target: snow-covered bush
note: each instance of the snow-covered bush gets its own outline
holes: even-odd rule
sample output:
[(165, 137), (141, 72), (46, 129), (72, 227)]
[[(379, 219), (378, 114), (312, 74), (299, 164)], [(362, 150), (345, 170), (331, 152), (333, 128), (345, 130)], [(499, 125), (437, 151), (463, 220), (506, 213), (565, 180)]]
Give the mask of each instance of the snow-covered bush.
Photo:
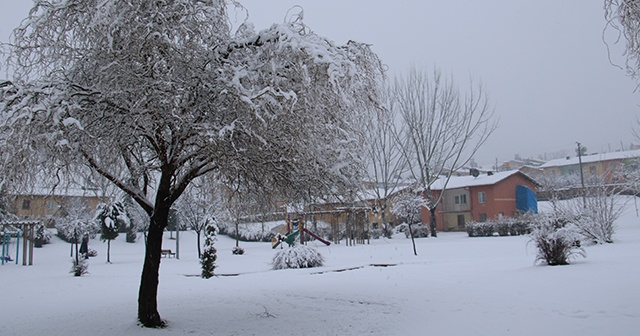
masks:
[(500, 236), (509, 236), (524, 235), (531, 232), (530, 224), (531, 220), (528, 216), (520, 218), (506, 218), (482, 222), (467, 222), (465, 227), (469, 237), (490, 237), (495, 235), (496, 233)]
[(570, 224), (565, 225), (563, 221), (553, 218), (540, 217), (533, 223), (533, 230), (531, 234), (531, 241), (535, 244), (537, 252), (536, 258), (536, 262), (544, 262), (550, 265), (567, 265), (571, 259), (579, 256), (586, 257), (586, 253), (580, 245), (580, 235), (577, 229), (574, 225)]
[(494, 235), (495, 229), (493, 222), (467, 222), (465, 225), (467, 233), (468, 233), (469, 237), (485, 237)]
[(51, 239), (52, 235), (46, 228), (44, 224), (40, 223), (35, 226), (34, 246), (37, 247), (41, 247), (46, 244), (49, 244)]
[[(412, 224), (411, 227), (411, 231), (413, 232), (413, 236), (416, 238), (425, 238), (429, 236), (430, 230), (428, 226), (427, 225), (419, 224)], [(404, 231), (406, 238), (410, 238), (410, 233), (408, 229)]]
[(274, 257), (272, 263), (274, 269), (308, 268), (323, 266), (324, 260), (321, 254), (314, 248), (304, 245), (294, 245), (294, 246), (278, 251)]
[(370, 232), (370, 237), (373, 239), (378, 239), (383, 236), (385, 236), (386, 238), (385, 231), (382, 229), (371, 229)]
[(83, 258), (75, 258), (73, 259), (72, 260), (72, 267), (69, 273), (73, 273), (75, 277), (76, 276), (80, 276), (84, 275), (88, 273), (88, 263), (87, 259)]
[(237, 239), (241, 241), (252, 242), (270, 242), (272, 237), (276, 235), (269, 230), (262, 231), (259, 225), (250, 225), (240, 224), (238, 228), (237, 232), (234, 224), (220, 224), (220, 233), (227, 235), (232, 238)]
[(236, 246), (234, 246), (232, 250), (232, 254), (235, 255), (243, 255), (245, 252), (244, 248)]

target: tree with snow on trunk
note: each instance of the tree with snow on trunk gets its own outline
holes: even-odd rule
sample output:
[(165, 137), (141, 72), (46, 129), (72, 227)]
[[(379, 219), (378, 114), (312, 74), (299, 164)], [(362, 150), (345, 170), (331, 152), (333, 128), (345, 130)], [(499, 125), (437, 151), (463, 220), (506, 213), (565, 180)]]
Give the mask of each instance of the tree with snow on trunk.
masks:
[(9, 154), (3, 168), (7, 177), (21, 174), (26, 163), (51, 175), (73, 171), (74, 167), (88, 167), (131, 197), (150, 217), (138, 297), (138, 319), (144, 327), (162, 327), (167, 323), (159, 316), (157, 299), (163, 235), (170, 209), (195, 178), (215, 172), (223, 181), (302, 198), (309, 193), (331, 195), (340, 188), (350, 189), (361, 179), (362, 112), (379, 105), (378, 88), (384, 73), (383, 66), (368, 45), (351, 41), (342, 47), (314, 33), (302, 22), (302, 13), (294, 13), (287, 21), (258, 32), (247, 22), (233, 32), (227, 10), (243, 11), (236, 1), (210, 0), (132, 1), (36, 0), (28, 17), (13, 31), (11, 44), (7, 46), (7, 62), (12, 78), (0, 86), (0, 114), (1, 148)]

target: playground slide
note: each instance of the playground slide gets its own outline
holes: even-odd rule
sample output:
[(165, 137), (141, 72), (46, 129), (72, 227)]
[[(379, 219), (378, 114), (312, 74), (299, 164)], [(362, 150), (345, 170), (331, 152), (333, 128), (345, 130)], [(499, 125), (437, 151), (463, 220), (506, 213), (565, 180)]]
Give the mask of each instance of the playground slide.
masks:
[(309, 230), (305, 228), (303, 228), (303, 231), (321, 242), (328, 246), (331, 244), (331, 243), (327, 241), (315, 234)]
[(290, 233), (288, 225), (285, 225), (271, 240), (272, 244), (272, 248), (274, 249), (279, 246), (282, 242), (286, 242), (290, 246), (294, 245), (294, 241), (301, 231), (308, 234), (328, 246), (332, 243), (325, 240), (311, 231), (303, 227), (301, 229), (294, 232)]

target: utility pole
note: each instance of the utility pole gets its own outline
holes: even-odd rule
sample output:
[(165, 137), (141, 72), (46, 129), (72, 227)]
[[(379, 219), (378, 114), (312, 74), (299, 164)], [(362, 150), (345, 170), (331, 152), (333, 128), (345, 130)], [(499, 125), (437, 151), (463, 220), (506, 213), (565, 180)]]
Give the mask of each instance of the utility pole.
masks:
[(586, 207), (586, 202), (585, 189), (583, 171), (582, 158), (581, 160), (582, 154), (582, 148), (580, 142), (576, 142), (577, 146), (577, 151), (579, 162), (579, 167), (581, 183), (582, 190), (583, 206), (585, 209)]

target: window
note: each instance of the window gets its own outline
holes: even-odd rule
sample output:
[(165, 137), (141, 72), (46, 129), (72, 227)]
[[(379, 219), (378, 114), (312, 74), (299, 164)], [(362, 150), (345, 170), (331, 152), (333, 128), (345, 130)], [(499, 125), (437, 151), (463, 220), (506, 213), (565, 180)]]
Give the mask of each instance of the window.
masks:
[(52, 210), (56, 209), (56, 202), (53, 200), (47, 200), (47, 208), (48, 210)]
[(458, 215), (457, 218), (457, 223), (459, 228), (464, 228), (465, 226), (465, 216), (463, 215)]
[(590, 166), (589, 169), (589, 171), (591, 175), (595, 175), (597, 171), (596, 166)]
[(481, 213), (479, 216), (479, 221), (482, 222), (486, 222), (487, 220), (487, 214), (485, 213)]
[(27, 210), (30, 209), (30, 200), (24, 199), (22, 202), (22, 208), (23, 210)]
[(461, 195), (456, 195), (454, 199), (455, 204), (466, 204), (467, 202), (465, 193)]
[(478, 202), (482, 204), (486, 203), (486, 193), (484, 192), (478, 192)]

